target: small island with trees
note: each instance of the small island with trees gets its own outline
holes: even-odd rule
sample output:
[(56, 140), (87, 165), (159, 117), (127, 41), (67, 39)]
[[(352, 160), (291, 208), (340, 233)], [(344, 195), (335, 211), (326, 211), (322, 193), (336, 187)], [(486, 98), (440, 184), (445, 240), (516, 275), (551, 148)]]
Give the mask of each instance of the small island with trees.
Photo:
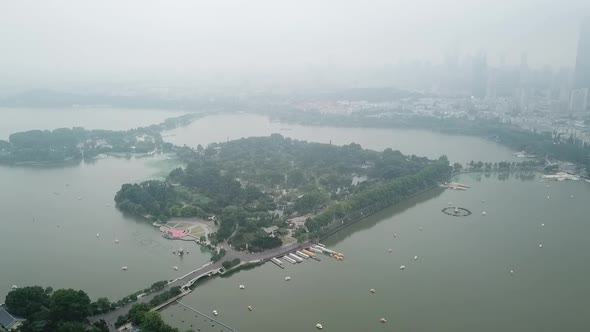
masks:
[(214, 220), (218, 227), (209, 237), (210, 243), (215, 244), (225, 241), (237, 250), (261, 251), (281, 246), (285, 240), (304, 241), (321, 237), (346, 221), (368, 215), (424, 190), (435, 186), (450, 177), (452, 168), (445, 156), (435, 160), (414, 156), (407, 156), (390, 148), (380, 152), (364, 149), (356, 143), (340, 146), (300, 141), (274, 134), (268, 137), (250, 137), (224, 143), (213, 143), (206, 147), (199, 146), (195, 149), (187, 147), (177, 148), (177, 155), (188, 166), (175, 169), (163, 180), (151, 180), (135, 184), (124, 184), (115, 197), (117, 207), (124, 212), (161, 222), (177, 217), (200, 218)]
[(122, 131), (104, 130), (88, 130), (80, 127), (68, 128), (61, 128), (53, 130), (32, 130), (10, 134), (8, 141), (0, 139), (0, 164), (23, 165), (77, 163), (83, 160), (91, 160), (106, 154), (117, 153), (129, 154), (134, 153), (148, 154), (158, 152), (172, 152), (174, 145), (164, 141), (160, 133), (165, 130), (170, 130), (180, 126), (187, 125), (195, 119), (209, 113), (190, 113), (178, 117), (170, 118), (159, 124)]

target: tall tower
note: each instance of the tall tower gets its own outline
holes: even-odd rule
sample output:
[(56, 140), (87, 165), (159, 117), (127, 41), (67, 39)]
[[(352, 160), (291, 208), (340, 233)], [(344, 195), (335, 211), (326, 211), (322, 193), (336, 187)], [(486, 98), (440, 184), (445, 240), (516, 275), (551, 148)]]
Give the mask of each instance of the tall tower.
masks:
[(577, 50), (576, 62), (574, 76), (574, 89), (586, 88), (590, 88), (590, 17), (585, 19), (582, 23), (579, 36)]
[(590, 17), (583, 19), (581, 26), (578, 42), (577, 50), (576, 63), (574, 73), (573, 89), (570, 96), (570, 110), (575, 111), (587, 111), (590, 105), (590, 25)]
[(486, 96), (487, 76), (487, 62), (485, 53), (479, 53), (474, 59), (472, 64), (471, 79), (471, 86), (472, 96), (478, 98), (482, 98)]

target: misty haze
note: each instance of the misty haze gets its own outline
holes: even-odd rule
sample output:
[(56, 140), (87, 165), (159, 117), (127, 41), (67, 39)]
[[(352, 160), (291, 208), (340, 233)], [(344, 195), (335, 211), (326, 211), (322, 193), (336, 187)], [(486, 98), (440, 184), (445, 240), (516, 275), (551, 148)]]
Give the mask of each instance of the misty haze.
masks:
[(585, 331), (590, 321), (589, 253), (590, 177), (590, 1), (579, 0), (452, 1), (448, 0), (200, 1), (124, 1), (0, 1), (0, 331), (41, 332), (145, 332), (374, 331), (513, 332)]

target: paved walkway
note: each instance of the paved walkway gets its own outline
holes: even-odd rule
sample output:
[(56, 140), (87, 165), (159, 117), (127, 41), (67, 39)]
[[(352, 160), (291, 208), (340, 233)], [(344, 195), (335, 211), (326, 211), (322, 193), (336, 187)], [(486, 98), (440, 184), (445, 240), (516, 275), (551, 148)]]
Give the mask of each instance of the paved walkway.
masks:
[(265, 261), (269, 260), (273, 257), (280, 256), (299, 249), (303, 247), (309, 246), (309, 243), (302, 244), (296, 243), (258, 253), (252, 253), (241, 251), (232, 250), (229, 246), (224, 246), (227, 252), (222, 260), (211, 264), (206, 265), (187, 274), (175, 280), (159, 291), (151, 293), (137, 300), (110, 312), (103, 314), (90, 317), (89, 320), (92, 322), (103, 320), (107, 323), (110, 331), (117, 331), (114, 325), (118, 317), (126, 315), (133, 305), (137, 303), (148, 303), (152, 298), (161, 293), (168, 290), (172, 287), (177, 286), (181, 287), (187, 284), (191, 280), (200, 275), (214, 272), (222, 267), (222, 262), (236, 258), (239, 258), (242, 262)]

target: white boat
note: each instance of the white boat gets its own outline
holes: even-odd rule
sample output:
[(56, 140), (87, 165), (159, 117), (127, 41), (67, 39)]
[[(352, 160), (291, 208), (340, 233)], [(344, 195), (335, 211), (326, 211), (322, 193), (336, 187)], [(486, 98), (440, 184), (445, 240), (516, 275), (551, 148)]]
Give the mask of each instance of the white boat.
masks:
[(114, 242), (116, 243), (119, 243), (119, 240), (117, 239), (116, 238)]
[(290, 253), (289, 256), (290, 257), (296, 261), (298, 263), (304, 262), (303, 261), (303, 259), (296, 255), (292, 253)]
[(414, 256), (414, 260), (417, 260), (418, 258), (418, 256)]
[(402, 270), (406, 270), (404, 269), (406, 268), (405, 265), (404, 265), (400, 266), (401, 271)]
[(178, 270), (178, 267), (176, 266), (173, 267), (174, 270)]
[(218, 314), (217, 310), (213, 310), (212, 312), (214, 316), (217, 316)]
[(484, 215), (486, 215), (488, 214), (484, 211), (483, 210), (482, 215), (486, 216)]
[(125, 271), (129, 269), (128, 268), (127, 266), (123, 266), (122, 269), (123, 270)]
[(295, 260), (288, 256), (284, 256), (283, 259), (290, 263), (294, 264), (298, 263)]
[(239, 289), (245, 289), (245, 286), (243, 285), (239, 285)]
[(313, 252), (318, 254), (322, 254), (323, 252), (323, 251), (313, 247), (310, 247), (309, 250)]
[(299, 251), (297, 251), (294, 253), (302, 258), (309, 259), (310, 257), (310, 256)]
[[(571, 180), (575, 181), (580, 180), (580, 177), (579, 177), (575, 175), (569, 174), (565, 172), (558, 172), (558, 173), (550, 175), (542, 175), (543, 179), (548, 180), (558, 181)], [(549, 188), (549, 185), (547, 185), (547, 188)]]
[(16, 285), (12, 285), (12, 288), (13, 290), (18, 288), (18, 286)]
[(317, 329), (323, 329), (323, 328), (322, 324), (319, 324), (319, 323), (315, 325)]
[(289, 277), (288, 275), (286, 278), (285, 276), (285, 281), (290, 281), (291, 279), (290, 275)]

